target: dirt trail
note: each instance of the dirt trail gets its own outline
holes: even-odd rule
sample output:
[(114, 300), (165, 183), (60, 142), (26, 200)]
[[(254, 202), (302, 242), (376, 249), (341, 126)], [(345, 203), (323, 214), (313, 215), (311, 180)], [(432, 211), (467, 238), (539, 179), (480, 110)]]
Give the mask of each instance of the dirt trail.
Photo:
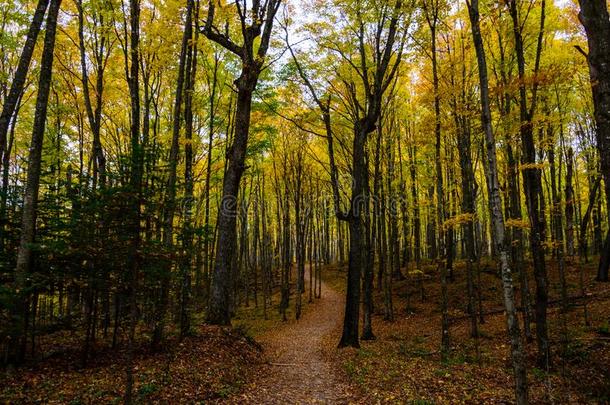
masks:
[(257, 339), (264, 347), (269, 363), (263, 367), (258, 376), (238, 398), (233, 398), (230, 402), (237, 403), (264, 404), (341, 404), (353, 402), (354, 394), (345, 380), (336, 369), (335, 365), (323, 355), (324, 345), (336, 345), (336, 340), (329, 337), (339, 328), (344, 308), (344, 298), (322, 283), (322, 297), (308, 307), (305, 314), (299, 321), (293, 322), (273, 331), (268, 332)]

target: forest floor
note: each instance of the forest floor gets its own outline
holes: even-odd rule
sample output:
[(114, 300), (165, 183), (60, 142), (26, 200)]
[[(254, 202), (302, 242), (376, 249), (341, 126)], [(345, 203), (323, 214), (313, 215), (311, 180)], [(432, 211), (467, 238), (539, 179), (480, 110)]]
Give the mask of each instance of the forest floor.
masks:
[[(217, 402), (238, 391), (248, 378), (248, 371), (263, 360), (261, 347), (238, 330), (204, 325), (196, 328), (196, 334), (179, 341), (174, 337), (169, 337), (163, 350), (151, 351), (148, 341), (137, 341), (134, 362), (134, 399), (136, 403), (159, 403), (163, 404), (180, 403)], [(0, 373), (0, 403), (13, 404), (102, 404), (121, 403), (125, 391), (126, 343), (122, 342), (118, 349), (113, 349), (99, 341), (91, 355), (91, 359), (85, 367), (80, 366), (80, 342), (67, 331), (46, 336), (39, 343), (39, 358), (30, 360), (26, 365), (14, 370), (8, 370)]]
[[(288, 321), (283, 322), (278, 311), (279, 291), (275, 290), (265, 315), (260, 294), (257, 303), (252, 296), (248, 303), (241, 301), (231, 328), (202, 325), (201, 312), (195, 315), (193, 335), (179, 341), (173, 328), (167, 331), (168, 338), (160, 350), (151, 350), (148, 331), (138, 331), (134, 360), (134, 397), (136, 403), (326, 403), (342, 403), (353, 402), (354, 394), (349, 388), (347, 375), (326, 355), (329, 344), (335, 348), (342, 319), (344, 296), (322, 284), (322, 298), (309, 301), (307, 294), (303, 294), (303, 315), (299, 321), (295, 320), (294, 309), (296, 287), (293, 280), (291, 287), (290, 307), (286, 310)], [(88, 364), (81, 367), (82, 337), (77, 328), (40, 335), (36, 340), (37, 356), (28, 360), (25, 365), (16, 369), (0, 370), (0, 403), (35, 403), (78, 404), (121, 403), (124, 394), (125, 371), (127, 356), (126, 328), (120, 327), (117, 349), (111, 349), (110, 337), (98, 340), (91, 346)]]
[[(439, 350), (441, 338), (440, 289), (436, 267), (430, 263), (421, 266), (425, 276), (423, 285), (424, 301), (411, 263), (408, 269), (401, 269), (406, 279), (393, 282), (394, 321), (385, 321), (383, 293), (377, 289), (374, 294), (375, 310), (372, 326), (377, 340), (362, 341), (359, 349), (332, 350), (331, 356), (345, 371), (353, 384), (358, 386), (364, 403), (445, 404), (503, 404), (514, 403), (512, 370), (506, 328), (506, 320), (501, 299), (501, 282), (492, 263), (481, 263), (481, 288), (484, 323), (479, 325), (479, 340), (470, 337), (470, 319), (467, 312), (467, 293), (464, 263), (456, 264), (454, 278), (448, 287), (451, 346), (451, 353), (447, 361), (441, 361)], [(557, 264), (549, 259), (548, 264), (550, 299), (548, 318), (553, 364), (546, 369), (536, 365), (536, 341), (527, 343), (528, 375), (530, 402), (538, 404), (593, 404), (610, 402), (610, 284), (595, 282), (596, 262), (583, 266), (585, 300), (580, 295), (578, 263), (569, 263), (567, 269), (567, 283), (571, 300), (566, 319), (568, 327), (567, 342), (563, 344), (559, 301), (560, 289)], [(345, 288), (346, 266), (330, 266), (323, 269), (323, 280), (338, 292)], [(588, 324), (585, 324), (582, 302), (586, 302)], [(534, 281), (530, 273), (530, 289), (534, 292)], [(531, 331), (535, 334), (535, 326), (532, 322)]]
[[(492, 263), (481, 263), (481, 293), (485, 323), (479, 324), (480, 338), (470, 338), (470, 320), (466, 309), (467, 299), (464, 263), (457, 263), (449, 289), (451, 352), (447, 360), (441, 361), (439, 351), (440, 335), (439, 286), (436, 267), (430, 262), (421, 266), (424, 281), (420, 287), (412, 264), (402, 270), (406, 279), (392, 282), (394, 321), (384, 321), (383, 291), (375, 290), (373, 326), (376, 340), (362, 341), (359, 349), (338, 349), (344, 306), (346, 266), (326, 266), (323, 270), (322, 298), (308, 302), (308, 291), (303, 296), (303, 315), (297, 322), (294, 315), (295, 289), (293, 284), (287, 323), (278, 314), (279, 291), (265, 312), (260, 298), (238, 308), (233, 329), (207, 326), (197, 326), (195, 335), (180, 341), (171, 334), (163, 350), (152, 352), (144, 333), (135, 348), (135, 396), (138, 403), (233, 403), (271, 404), (275, 403), (434, 404), (513, 404), (513, 383), (508, 342), (501, 298), (501, 283)], [(567, 267), (569, 296), (573, 297), (566, 318), (568, 342), (562, 344), (558, 273), (556, 263), (548, 261), (550, 295), (549, 326), (554, 363), (546, 369), (535, 365), (536, 342), (527, 343), (528, 374), (531, 403), (608, 403), (610, 396), (610, 284), (595, 282), (595, 262), (583, 267), (585, 298), (580, 293), (578, 263), (571, 263)], [(118, 349), (111, 349), (108, 341), (97, 341), (87, 367), (79, 367), (82, 337), (70, 330), (42, 336), (36, 341), (39, 356), (18, 369), (0, 373), (0, 403), (120, 403), (123, 395), (126, 358), (124, 331)], [(588, 324), (584, 320), (584, 301), (586, 305)]]

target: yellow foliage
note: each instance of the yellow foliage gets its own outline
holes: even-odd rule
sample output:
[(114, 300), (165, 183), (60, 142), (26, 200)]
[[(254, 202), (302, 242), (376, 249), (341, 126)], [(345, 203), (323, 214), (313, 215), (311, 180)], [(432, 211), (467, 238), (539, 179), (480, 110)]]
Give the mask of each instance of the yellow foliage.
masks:
[(522, 219), (508, 218), (505, 223), (506, 227), (519, 228), (526, 229), (530, 228), (530, 225), (528, 221), (524, 219)]
[(448, 219), (443, 223), (443, 228), (447, 229), (449, 228), (453, 228), (466, 223), (474, 221), (475, 217), (475, 214), (467, 213), (463, 213), (465, 214), (459, 214)]
[(520, 170), (536, 169), (540, 169), (541, 170), (545, 168), (546, 164), (544, 163), (530, 163), (526, 164), (521, 164), (520, 166)]

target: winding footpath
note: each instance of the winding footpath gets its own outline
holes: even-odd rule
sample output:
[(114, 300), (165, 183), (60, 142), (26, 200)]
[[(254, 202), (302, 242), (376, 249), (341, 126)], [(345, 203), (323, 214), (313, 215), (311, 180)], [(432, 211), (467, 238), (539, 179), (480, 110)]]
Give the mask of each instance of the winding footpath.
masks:
[(309, 305), (302, 318), (275, 330), (268, 332), (257, 339), (265, 350), (268, 362), (254, 379), (237, 398), (232, 398), (227, 402), (236, 403), (261, 404), (346, 404), (354, 401), (354, 393), (345, 379), (341, 376), (334, 363), (323, 354), (326, 345), (336, 344), (333, 334), (340, 328), (344, 306), (344, 297), (322, 283), (322, 298)]

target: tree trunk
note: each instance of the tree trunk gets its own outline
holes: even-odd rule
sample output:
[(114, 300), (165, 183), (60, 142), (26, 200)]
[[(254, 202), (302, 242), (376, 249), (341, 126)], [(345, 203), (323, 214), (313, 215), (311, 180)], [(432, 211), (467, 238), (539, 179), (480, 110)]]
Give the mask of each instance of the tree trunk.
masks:
[[(193, 98), (197, 69), (198, 11), (195, 7), (194, 0), (187, 0), (187, 13), (192, 13), (192, 18), (187, 15), (185, 31), (189, 31), (186, 71), (185, 98), (185, 169), (184, 173), (185, 191), (183, 206), (183, 216), (182, 243), (184, 256), (181, 261), (180, 320), (180, 336), (184, 337), (190, 333), (191, 324), (190, 315), (192, 258), (194, 254), (193, 245), (194, 232), (193, 225), (194, 180), (193, 175), (194, 158), (192, 141), (193, 135)], [(193, 19), (195, 24), (194, 36), (193, 29), (188, 27), (193, 25)]]
[(20, 318), (18, 330), (18, 339), (13, 348), (17, 351), (16, 359), (19, 363), (24, 358), (26, 349), (27, 325), (30, 304), (29, 295), (29, 284), (28, 280), (32, 261), (32, 245), (35, 241), (37, 209), (41, 170), (41, 164), (49, 94), (52, 80), (52, 75), (57, 21), (61, 0), (52, 0), (47, 18), (43, 51), (41, 61), (35, 112), (31, 141), (29, 151), (26, 187), (24, 197), (21, 227), (21, 235), (15, 271), (15, 287), (19, 297), (18, 309)]
[(424, 10), (431, 34), (431, 53), (434, 99), (434, 116), (435, 152), (436, 206), (436, 219), (440, 237), (439, 236), (440, 247), (437, 252), (436, 258), (439, 262), (438, 268), (440, 277), (441, 289), (441, 358), (446, 361), (450, 348), (450, 341), (447, 298), (447, 266), (450, 260), (451, 249), (447, 248), (451, 242), (447, 231), (443, 232), (445, 217), (445, 204), (443, 180), (443, 173), (441, 164), (441, 120), (439, 82), (437, 56), (437, 42), (436, 34), (438, 19), (438, 4), (427, 5), (424, 1)]
[[(606, 210), (610, 223), (610, 20), (606, 0), (579, 0), (580, 8), (579, 18), (586, 31), (589, 49), (588, 59), (594, 106), (594, 114), (596, 125), (597, 147), (600, 159), (601, 172), (604, 178), (607, 209)], [(597, 281), (608, 281), (608, 272), (610, 265), (610, 225), (608, 231), (600, 259), (597, 276)]]
[[(381, 180), (380, 165), (380, 151), (382, 131), (380, 127), (377, 130), (374, 154), (373, 181), (373, 193), (372, 198), (373, 206), (373, 210), (370, 221), (370, 233), (371, 231), (370, 243), (369, 262), (366, 267), (362, 285), (364, 294), (363, 301), (363, 326), (361, 340), (374, 340), (375, 336), (372, 329), (373, 301), (372, 295), (375, 257), (375, 252), (380, 236), (378, 231), (379, 211), (379, 199), (380, 201), (379, 189)], [(380, 262), (377, 280), (378, 288), (380, 290), (383, 277), (381, 262), (385, 260), (385, 252), (380, 252), (379, 257)]]
[(8, 95), (4, 101), (3, 107), (0, 116), (0, 159), (4, 156), (10, 122), (16, 119), (16, 109), (24, 88), (30, 64), (37, 40), (48, 4), (50, 0), (39, 0), (27, 34), (26, 39)]
[(106, 40), (105, 34), (102, 34), (100, 40), (96, 41), (95, 60), (97, 69), (96, 76), (96, 83), (95, 92), (96, 104), (94, 109), (91, 100), (85, 50), (84, 27), (84, 16), (82, 0), (78, 0), (77, 4), (78, 14), (80, 62), (81, 66), (81, 80), (83, 88), (83, 96), (90, 128), (93, 136), (93, 151), (92, 149), (94, 171), (93, 182), (93, 189), (95, 189), (97, 184), (99, 171), (100, 182), (104, 185), (106, 174), (106, 162), (100, 138), (102, 106), (102, 99), (104, 79), (104, 63)]
[(411, 191), (413, 207), (414, 207), (413, 220), (414, 248), (414, 258), (418, 269), (420, 269), (421, 251), (421, 223), (417, 189), (417, 176), (416, 172), (417, 166), (416, 153), (416, 147), (414, 146), (409, 148), (410, 163)]
[[(221, 33), (213, 26), (215, 9), (214, 3), (208, 4), (208, 14), (204, 30), (206, 36), (241, 58), (241, 74), (235, 83), (237, 90), (237, 97), (233, 140), (227, 154), (227, 165), (223, 181), (222, 195), (217, 220), (218, 235), (213, 277), (211, 282), (207, 316), (207, 323), (221, 325), (230, 325), (231, 306), (230, 288), (232, 284), (232, 260), (234, 256), (236, 245), (236, 210), (238, 194), (241, 178), (244, 172), (250, 125), (252, 96), (264, 63), (269, 44), (275, 16), (282, 0), (268, 0), (262, 6), (260, 2), (252, 2), (250, 11), (239, 15), (241, 21), (243, 45), (237, 45), (227, 36)], [(248, 21), (245, 15), (259, 16)], [(255, 41), (258, 47), (255, 53)]]
[(368, 207), (368, 199), (366, 194), (368, 178), (368, 173), (366, 161), (366, 140), (371, 129), (368, 125), (363, 127), (361, 122), (354, 127), (353, 153), (353, 180), (349, 220), (349, 251), (345, 315), (342, 336), (338, 347), (344, 347), (348, 346), (359, 347), (359, 341), (358, 337), (359, 329), (360, 283), (361, 276), (367, 263), (367, 249), (364, 230), (363, 218)]
[(237, 198), (241, 179), (245, 166), (246, 151), (249, 132), (252, 95), (257, 82), (259, 67), (255, 68), (245, 65), (238, 81), (238, 90), (235, 120), (235, 133), (233, 143), (229, 150), (228, 165), (223, 181), (222, 197), (217, 220), (218, 238), (216, 248), (216, 259), (210, 289), (209, 306), (207, 316), (207, 322), (211, 324), (224, 325), (230, 325), (230, 310), (231, 304), (229, 291), (232, 283), (231, 272), (231, 264), (236, 246), (236, 216)]
[[(544, 203), (541, 176), (541, 170), (536, 163), (536, 150), (534, 141), (532, 120), (536, 104), (536, 95), (537, 83), (533, 85), (531, 105), (529, 111), (527, 104), (525, 69), (525, 58), (521, 28), (517, 7), (516, 0), (509, 0), (509, 9), (512, 21), (519, 76), (520, 131), (522, 146), (522, 175), (527, 209), (530, 221), (530, 247), (532, 254), (535, 280), (536, 284), (536, 302), (535, 306), (536, 320), (536, 337), (538, 348), (538, 362), (543, 369), (547, 369), (550, 365), (550, 349), (547, 320), (548, 294), (548, 284), (545, 260), (544, 242), (545, 237)], [(540, 27), (534, 72), (537, 73), (540, 61), (545, 14), (545, 1), (543, 0)]]
[(574, 231), (574, 225), (575, 221), (574, 212), (574, 196), (573, 179), (574, 155), (573, 150), (570, 146), (567, 153), (567, 166), (565, 192), (565, 201), (566, 207), (565, 206), (566, 227), (566, 241), (567, 255), (572, 258), (573, 258), (575, 254)]
[(133, 400), (133, 387), (134, 383), (133, 370), (135, 343), (135, 333), (138, 315), (136, 297), (139, 271), (141, 266), (140, 249), (141, 240), (140, 231), (143, 166), (143, 150), (140, 140), (140, 98), (139, 81), (140, 51), (139, 47), (140, 35), (140, 5), (139, 0), (130, 0), (130, 37), (129, 56), (125, 51), (125, 64), (131, 104), (131, 120), (130, 124), (131, 154), (129, 186), (130, 186), (130, 207), (128, 231), (130, 235), (129, 257), (127, 265), (128, 269), (128, 297), (129, 315), (128, 348), (126, 370), (126, 379), (124, 399), (125, 404), (131, 404)]
[[(171, 255), (173, 247), (173, 224), (176, 207), (176, 186), (180, 131), (182, 124), (182, 110), (185, 75), (191, 73), (186, 71), (187, 55), (192, 34), (192, 15), (193, 1), (187, 1), (186, 18), (180, 52), (176, 85), (176, 91), (173, 110), (172, 139), (170, 151), (168, 159), (169, 165), (166, 193), (164, 201), (163, 224), (163, 243), (167, 251), (166, 253)], [(156, 318), (151, 345), (157, 348), (163, 340), (167, 307), (169, 303), (169, 294), (172, 264), (172, 260), (166, 260), (161, 277), (159, 300), (155, 313)]]
[[(215, 129), (214, 125), (215, 117), (215, 100), (216, 96), (219, 61), (219, 55), (215, 52), (212, 80), (209, 84), (211, 88), (210, 95), (210, 114), (208, 132), (208, 140), (205, 188), (204, 197), (205, 201), (204, 222), (204, 242), (203, 253), (205, 290), (206, 296), (209, 292), (210, 268), (210, 241), (212, 238), (212, 234), (210, 222), (210, 196), (212, 165), (213, 142)], [(229, 121), (231, 113), (231, 102), (229, 102)], [(200, 292), (198, 287), (198, 294)]]
[(468, 302), (468, 309), (471, 319), (471, 335), (478, 338), (477, 313), (474, 300), (475, 290), (473, 272), (473, 267), (476, 260), (476, 254), (474, 234), (474, 223), (476, 212), (475, 201), (476, 203), (476, 182), (472, 163), (470, 131), (466, 128), (466, 124), (462, 123), (466, 118), (457, 120), (459, 125), (458, 130), (458, 149), (461, 172), (462, 186), (462, 214), (468, 215), (462, 227), (465, 243), (467, 278)]
[(484, 47), (480, 29), (479, 17), (478, 0), (472, 0), (467, 3), (477, 58), (480, 88), (481, 104), (481, 121), (485, 136), (485, 141), (487, 152), (486, 178), (489, 184), (491, 207), (491, 213), (494, 229), (493, 236), (499, 258), (502, 277), (504, 303), (506, 312), (508, 331), (511, 343), (511, 355), (514, 373), (516, 402), (520, 405), (528, 404), (527, 376), (514, 296), (512, 276), (509, 265), (507, 242), (505, 238), (505, 230), (500, 197), (495, 141), (492, 127), (486, 59)]

